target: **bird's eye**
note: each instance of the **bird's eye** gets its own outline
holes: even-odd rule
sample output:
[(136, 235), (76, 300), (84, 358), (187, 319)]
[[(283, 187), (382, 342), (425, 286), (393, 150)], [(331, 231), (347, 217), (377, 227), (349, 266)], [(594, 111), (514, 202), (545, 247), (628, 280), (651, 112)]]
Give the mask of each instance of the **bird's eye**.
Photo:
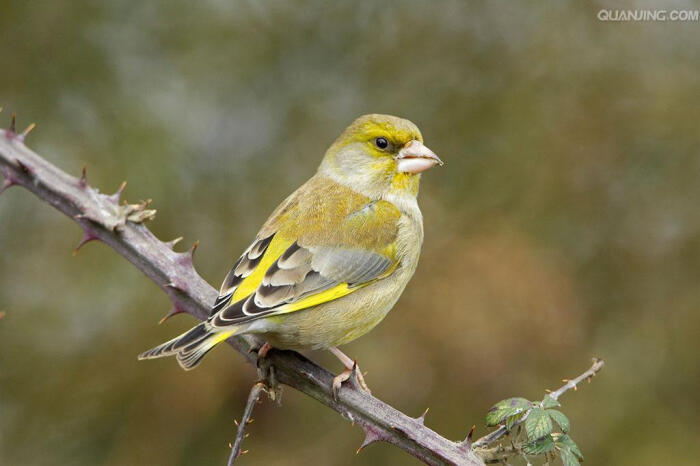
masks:
[(375, 145), (380, 149), (385, 149), (389, 146), (388, 140), (382, 137), (379, 137), (375, 139)]

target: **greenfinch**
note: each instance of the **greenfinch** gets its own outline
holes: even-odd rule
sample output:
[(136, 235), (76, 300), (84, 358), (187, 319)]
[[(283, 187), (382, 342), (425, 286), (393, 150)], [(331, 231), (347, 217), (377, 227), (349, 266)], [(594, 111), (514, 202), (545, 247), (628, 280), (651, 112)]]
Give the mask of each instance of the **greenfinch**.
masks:
[(417, 203), (421, 172), (442, 163), (438, 156), (425, 146), (419, 129), (410, 121), (389, 115), (369, 114), (356, 119), (328, 149), (315, 175), (282, 202), (263, 225), (252, 243), (240, 257), (225, 278), (208, 319), (187, 332), (140, 355), (139, 360), (175, 355), (180, 365), (187, 370), (194, 368), (213, 347), (234, 335), (253, 334), (266, 342), (260, 356), (271, 347), (283, 349), (328, 349), (340, 359), (346, 369), (334, 380), (333, 387), (336, 391), (353, 369), (355, 363), (336, 348), (367, 333), (381, 321), (397, 301), (416, 269), (424, 234), (422, 215)]

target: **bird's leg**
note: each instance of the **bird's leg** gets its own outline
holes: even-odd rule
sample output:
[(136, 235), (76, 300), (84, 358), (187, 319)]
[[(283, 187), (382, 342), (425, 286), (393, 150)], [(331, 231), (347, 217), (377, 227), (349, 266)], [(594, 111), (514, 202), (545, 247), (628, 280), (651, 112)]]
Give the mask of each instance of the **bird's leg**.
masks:
[(268, 342), (264, 342), (261, 346), (257, 347), (255, 345), (251, 347), (248, 351), (249, 354), (255, 352), (257, 356), (256, 364), (259, 369), (264, 359), (268, 353), (273, 347)]
[(258, 350), (257, 352), (258, 354), (258, 358), (265, 358), (267, 354), (273, 347), (269, 343), (265, 342)]
[(277, 382), (275, 374), (275, 368), (270, 362), (266, 360), (266, 356), (273, 347), (269, 343), (265, 342), (263, 345), (256, 349), (252, 347), (249, 352), (257, 352), (257, 357), (256, 364), (258, 371), (259, 381), (262, 381), (266, 385), (268, 394), (273, 401), (279, 398), (281, 394), (281, 388)]
[(341, 350), (336, 347), (330, 347), (329, 351), (337, 357), (342, 362), (346, 369), (333, 379), (332, 386), (332, 392), (333, 398), (337, 400), (337, 396), (342, 383), (350, 379), (353, 373), (360, 388), (366, 392), (371, 393), (356, 362), (343, 353)]

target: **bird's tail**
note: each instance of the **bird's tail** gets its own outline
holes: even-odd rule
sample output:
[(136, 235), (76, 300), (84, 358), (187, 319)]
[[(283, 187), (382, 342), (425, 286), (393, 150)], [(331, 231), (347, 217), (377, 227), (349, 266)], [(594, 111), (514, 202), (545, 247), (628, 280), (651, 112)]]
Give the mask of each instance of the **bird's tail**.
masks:
[(198, 364), (207, 352), (217, 345), (236, 333), (237, 329), (227, 329), (225, 330), (212, 328), (207, 322), (202, 322), (188, 331), (173, 339), (151, 349), (143, 353), (138, 356), (138, 360), (158, 358), (168, 356), (175, 355), (181, 367), (186, 370), (191, 370)]

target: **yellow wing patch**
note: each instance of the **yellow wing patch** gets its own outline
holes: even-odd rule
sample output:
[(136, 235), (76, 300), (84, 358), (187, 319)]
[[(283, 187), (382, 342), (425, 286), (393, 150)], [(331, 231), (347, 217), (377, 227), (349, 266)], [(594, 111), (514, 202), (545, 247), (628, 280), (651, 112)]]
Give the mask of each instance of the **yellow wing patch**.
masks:
[(365, 284), (350, 288), (347, 283), (342, 283), (327, 290), (309, 296), (296, 302), (284, 305), (276, 309), (279, 313), (287, 313), (296, 311), (315, 306), (330, 301), (334, 300), (351, 293), (359, 288), (365, 286)]
[(347, 283), (341, 283), (329, 289), (319, 293), (314, 294), (298, 301), (282, 306), (276, 309), (280, 314), (293, 312), (322, 304), (343, 297), (378, 280), (391, 275), (399, 264), (395, 263), (392, 267), (380, 276), (368, 282), (350, 287)]
[(269, 268), (287, 249), (294, 241), (283, 238), (279, 234), (275, 236), (265, 252), (260, 262), (251, 274), (242, 281), (232, 296), (231, 302), (233, 303), (245, 298), (256, 291), (260, 285), (265, 274)]

